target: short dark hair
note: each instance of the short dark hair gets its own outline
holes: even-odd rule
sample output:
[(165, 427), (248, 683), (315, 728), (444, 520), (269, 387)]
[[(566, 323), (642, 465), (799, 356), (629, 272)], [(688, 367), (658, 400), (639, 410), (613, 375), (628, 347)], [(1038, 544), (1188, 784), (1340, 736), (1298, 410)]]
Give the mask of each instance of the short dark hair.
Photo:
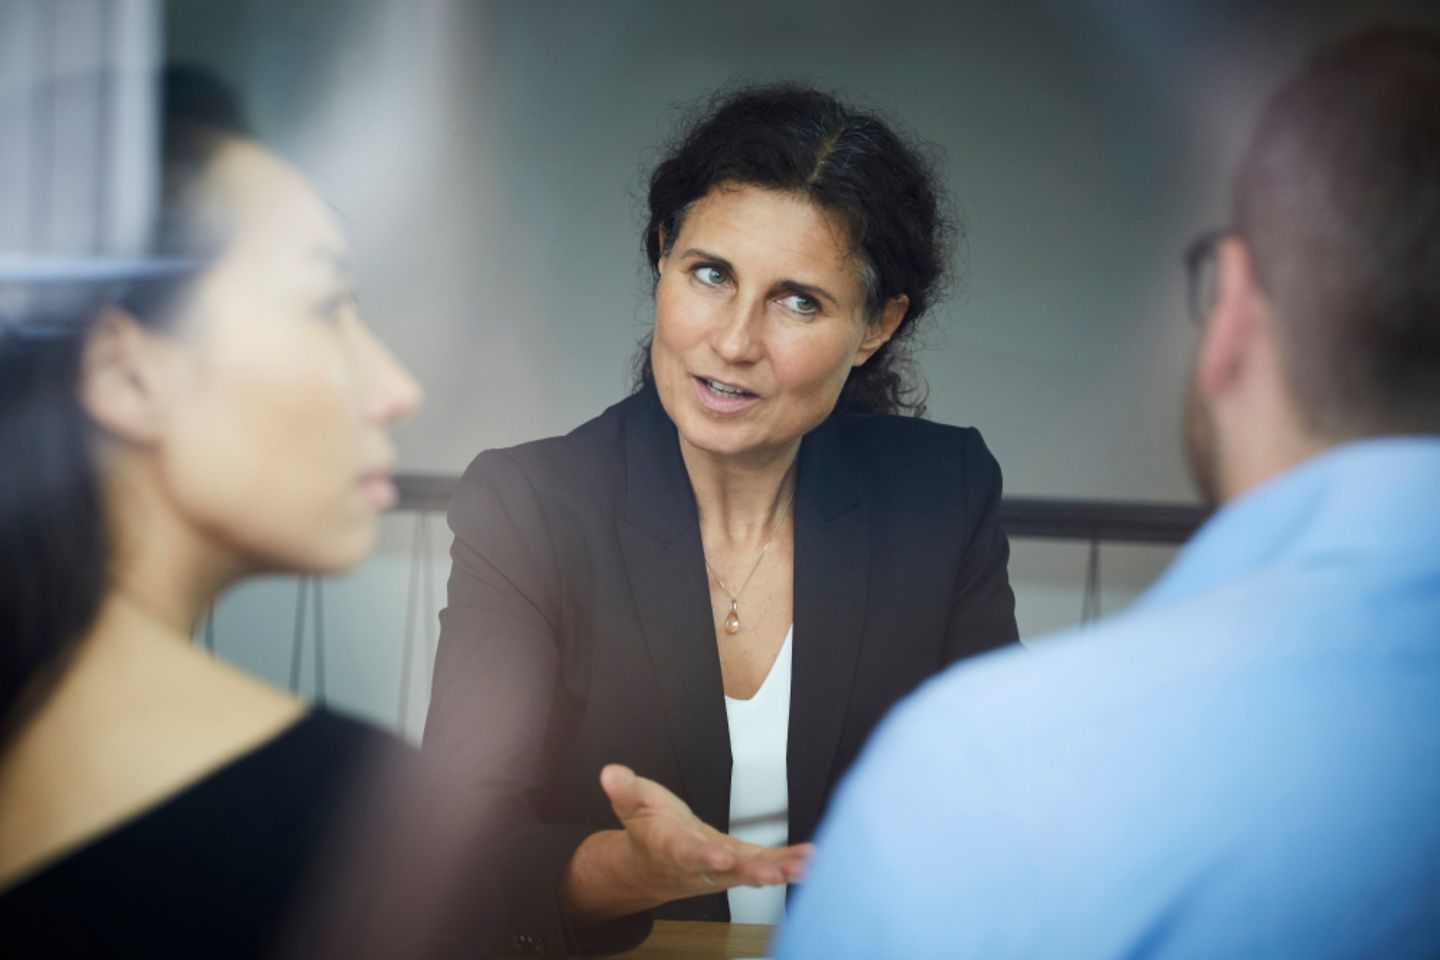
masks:
[[(877, 319), (888, 302), (901, 294), (910, 298), (906, 316), (889, 343), (849, 375), (838, 402), (841, 409), (924, 415), (925, 389), (904, 349), (949, 277), (954, 239), (958, 232), (935, 174), (932, 148), (901, 133), (875, 113), (860, 110), (832, 94), (796, 82), (725, 89), (694, 105), (648, 181), (648, 219), (642, 241), (655, 280), (664, 242), (673, 242), (690, 207), (716, 187), (733, 183), (801, 194), (845, 224), (862, 270), (867, 319)], [(640, 383), (650, 380), (648, 342), (637, 364)]]
[(1333, 441), (1380, 434), (1440, 432), (1440, 35), (1417, 29), (1386, 27), (1351, 35), (1318, 49), (1271, 98), (1243, 156), (1233, 192), (1233, 224), (1251, 245), (1260, 282), (1274, 304), (1286, 371), (1314, 434)]
[[(49, 691), (74, 643), (89, 629), (107, 590), (111, 553), (95, 447), (94, 428), (77, 395), (86, 340), (99, 309), (117, 304), (143, 323), (163, 328), (195, 276), (190, 271), (103, 285), (99, 294), (82, 284), (76, 307), (61, 315), (0, 318), (0, 492), (0, 657), (0, 747)], [(226, 138), (246, 130), (238, 105), (219, 82), (196, 71), (170, 69), (160, 85), (163, 107), (162, 197), (151, 254), (200, 261), (214, 255), (212, 230), (195, 228), (187, 193), (207, 168), (214, 150)]]

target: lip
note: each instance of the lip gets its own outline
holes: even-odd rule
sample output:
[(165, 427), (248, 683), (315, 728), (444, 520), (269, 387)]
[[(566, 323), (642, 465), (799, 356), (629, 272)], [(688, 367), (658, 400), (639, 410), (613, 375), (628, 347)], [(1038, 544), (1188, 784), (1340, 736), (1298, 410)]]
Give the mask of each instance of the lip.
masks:
[(759, 396), (753, 394), (742, 397), (724, 397), (712, 391), (707, 385), (706, 380), (713, 380), (743, 389), (748, 389), (713, 378), (708, 378), (692, 375), (692, 380), (699, 403), (707, 410), (716, 414), (733, 415), (751, 407), (760, 400)]
[(394, 482), (392, 469), (386, 468), (362, 474), (357, 482), (357, 486), (363, 498), (378, 511), (391, 510), (398, 502), (398, 490)]

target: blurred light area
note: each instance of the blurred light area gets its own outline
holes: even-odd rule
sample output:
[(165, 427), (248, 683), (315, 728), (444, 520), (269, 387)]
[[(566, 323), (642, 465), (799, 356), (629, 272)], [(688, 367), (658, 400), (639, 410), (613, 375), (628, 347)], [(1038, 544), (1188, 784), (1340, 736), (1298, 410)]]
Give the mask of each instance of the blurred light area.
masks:
[[(432, 516), (429, 558), (434, 567), (435, 601), (411, 611), (407, 595), (413, 572), (416, 516), (408, 513), (388, 515), (381, 523), (381, 544), (368, 563), (358, 569), (324, 581), (324, 701), (419, 740), (429, 699), (431, 671), (427, 656), (423, 618), (429, 618), (433, 631), (449, 571), (449, 533), (442, 516)], [(213, 634), (216, 655), (283, 688), (289, 684), (300, 587), (297, 578), (276, 576), (251, 579), (227, 594), (214, 611)], [(314, 700), (320, 692), (313, 654), (316, 637), (313, 620), (306, 623), (297, 693)], [(405, 643), (407, 632), (414, 638), (410, 667), (405, 669)], [(408, 689), (401, 693), (401, 678), (408, 680)]]
[[(398, 431), (401, 464), (410, 467), (434, 465), (458, 398), (478, 382), (464, 361), (481, 332), (492, 339), (490, 349), (515, 363), (525, 349), (505, 341), (506, 330), (480, 302), (482, 294), (502, 295), (500, 279), (488, 269), (496, 233), (503, 238), (506, 213), (491, 204), (502, 189), (496, 179), (483, 100), (470, 85), (471, 62), (486, 55), (487, 39), (473, 23), (480, 5), (437, 0), (174, 0), (166, 4), (165, 28), (168, 59), (206, 68), (234, 88), (259, 139), (296, 164), (340, 215), (348, 233), (362, 315), (407, 363), (416, 369), (429, 395), (443, 397)], [(453, 455), (446, 467), (459, 468)]]
[[(651, 324), (649, 277), (639, 250), (645, 174), (681, 115), (680, 106), (733, 81), (801, 78), (863, 99), (941, 148), (940, 169), (966, 230), (956, 296), (936, 309), (920, 355), (935, 420), (980, 427), (1013, 495), (1178, 501), (1193, 498), (1179, 442), (1180, 409), (1196, 334), (1185, 313), (1180, 252), (1194, 233), (1225, 220), (1227, 181), (1266, 94), (1310, 46), (1345, 29), (1396, 19), (1440, 26), (1440, 3), (1407, 0), (968, 0), (964, 3), (832, 0), (716, 5), (588, 0), (171, 0), (163, 5), (164, 58), (207, 67), (235, 87), (260, 138), (296, 163), (346, 219), (363, 314), (426, 385), (427, 405), (398, 434), (401, 470), (458, 473), (478, 450), (566, 432), (627, 393), (633, 348)], [(397, 709), (413, 516), (387, 518), (375, 559), (327, 587), (329, 699), (391, 724)], [(215, 614), (220, 652), (279, 684), (288, 679), (295, 581), (269, 579), (239, 589)], [(1084, 546), (1031, 541), (1015, 544), (1011, 567), (1023, 635), (1032, 637), (1079, 621), (1087, 562)], [(1108, 546), (1103, 550), (1101, 610), (1119, 612), (1162, 570), (1172, 550)], [(412, 669), (405, 726), (417, 732), (429, 676)], [(0, 32), (0, 75), (9, 79), (29, 47)], [(433, 556), (443, 592), (449, 536), (437, 516)]]
[[(434, 171), (442, 148), (437, 138), (449, 109), (444, 75), (451, 4), (438, 0), (315, 2), (183, 0), (183, 17), (171, 16), (171, 58), (184, 62), (198, 59), (234, 84), (262, 139), (292, 160), (351, 224), (356, 239), (381, 233), (391, 245)], [(187, 23), (203, 29), (201, 37), (191, 37)]]
[[(74, 258), (129, 258), (144, 254), (154, 215), (157, 186), (158, 132), (154, 80), (162, 56), (159, 0), (3, 0), (0, 4), (0, 258), (14, 265), (24, 259), (47, 257), (56, 270)], [(37, 292), (9, 285), (0, 290), (0, 310), (20, 317), (35, 307)]]

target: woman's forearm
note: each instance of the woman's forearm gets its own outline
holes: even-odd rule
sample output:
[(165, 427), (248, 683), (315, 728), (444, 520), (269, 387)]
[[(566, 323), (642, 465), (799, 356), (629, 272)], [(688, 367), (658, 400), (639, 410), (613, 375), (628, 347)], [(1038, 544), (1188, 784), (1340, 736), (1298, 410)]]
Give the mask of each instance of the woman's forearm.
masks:
[(575, 927), (582, 928), (648, 910), (666, 902), (669, 898), (656, 889), (637, 864), (630, 841), (624, 830), (601, 830), (587, 837), (574, 852), (560, 878), (560, 900), (567, 917)]

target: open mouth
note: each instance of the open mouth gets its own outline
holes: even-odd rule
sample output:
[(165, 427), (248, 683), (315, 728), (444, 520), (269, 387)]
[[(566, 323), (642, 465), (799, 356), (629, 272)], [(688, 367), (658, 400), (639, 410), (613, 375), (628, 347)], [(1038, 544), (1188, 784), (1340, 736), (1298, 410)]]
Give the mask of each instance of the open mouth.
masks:
[(705, 377), (693, 376), (698, 399), (703, 407), (715, 413), (722, 414), (737, 413), (757, 402), (760, 398), (756, 394), (736, 385)]
[(741, 388), (716, 380), (704, 378), (697, 378), (710, 392), (723, 399), (735, 399), (752, 398), (756, 395)]

